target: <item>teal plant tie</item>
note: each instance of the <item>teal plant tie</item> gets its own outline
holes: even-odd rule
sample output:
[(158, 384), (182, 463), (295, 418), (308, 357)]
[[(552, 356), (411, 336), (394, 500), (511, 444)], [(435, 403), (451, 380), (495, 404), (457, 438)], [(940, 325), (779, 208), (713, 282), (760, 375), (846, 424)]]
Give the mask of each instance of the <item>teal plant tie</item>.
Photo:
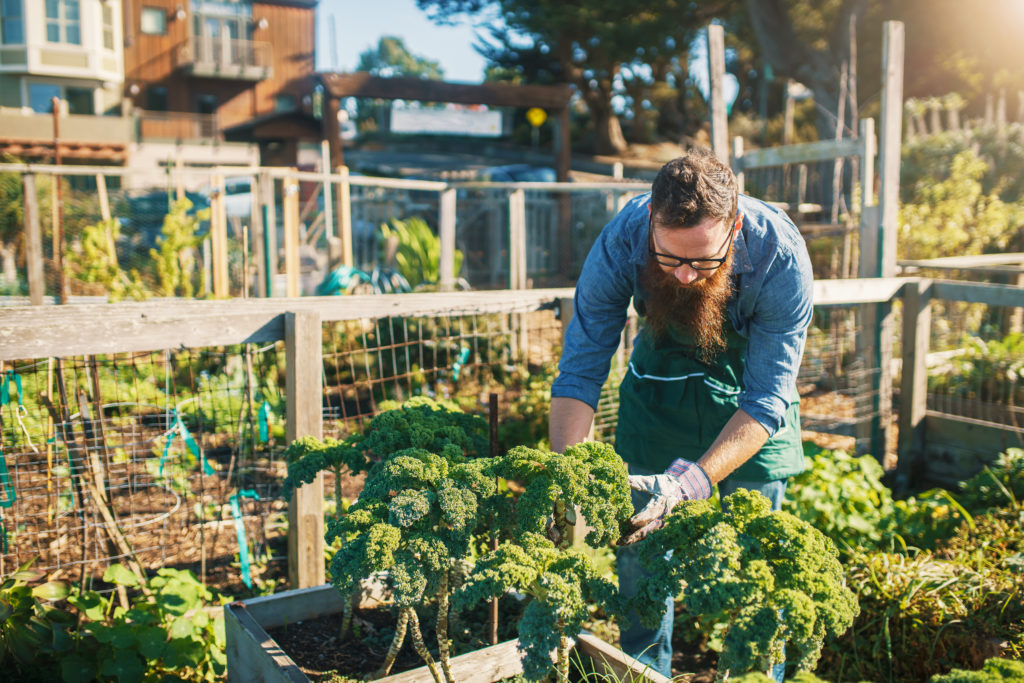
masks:
[(269, 417), (271, 413), (271, 405), (264, 399), (258, 411), (258, 416), (259, 438), (261, 443), (267, 443), (269, 439)]
[(469, 347), (462, 347), (457, 360), (453, 363), (452, 370), (452, 377), (453, 381), (458, 381), (461, 369), (468, 362), (471, 351)]
[(176, 427), (167, 432), (165, 443), (162, 455), (159, 462), (159, 474), (160, 478), (163, 478), (165, 464), (169, 454), (170, 447), (174, 439), (176, 431)]
[(216, 472), (205, 458), (199, 446), (185, 425), (179, 413), (177, 417), (176, 427), (186, 445), (201, 464), (205, 474), (215, 476)]
[(240, 498), (246, 497), (256, 500), (260, 499), (258, 493), (249, 489), (244, 489), (228, 497), (234, 522), (239, 550), (239, 556), (242, 581), (248, 588), (252, 588), (251, 566), (245, 530), (240, 507)]
[(22, 378), (12, 370), (7, 370), (5, 378), (0, 387), (0, 406), (7, 406), (10, 402), (10, 398), (11, 384), (13, 383), (18, 396), (17, 401), (18, 406), (23, 406)]
[(0, 489), (2, 489), (3, 495), (0, 499), (0, 507), (5, 508), (11, 508), (17, 499), (16, 492), (11, 480), (6, 463), (6, 457), (1, 447), (0, 450)]

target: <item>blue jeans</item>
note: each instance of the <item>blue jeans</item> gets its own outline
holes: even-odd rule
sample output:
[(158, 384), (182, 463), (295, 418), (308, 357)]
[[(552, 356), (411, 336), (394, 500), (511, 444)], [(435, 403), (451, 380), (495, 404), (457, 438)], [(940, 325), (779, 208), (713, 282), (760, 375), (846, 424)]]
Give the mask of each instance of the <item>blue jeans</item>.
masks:
[[(631, 615), (629, 628), (620, 634), (620, 646), (623, 651), (665, 676), (671, 678), (672, 638), (674, 615), (674, 597), (670, 595), (665, 604), (665, 612), (658, 628), (650, 629), (641, 625), (635, 614)], [(633, 598), (640, 579), (647, 574), (646, 570), (640, 565), (635, 546), (624, 546), (617, 549), (616, 558), (620, 592), (627, 598)], [(728, 478), (718, 484), (720, 496), (724, 498), (741, 488), (758, 491), (771, 501), (773, 510), (780, 510), (788, 480), (760, 481), (742, 481)], [(635, 511), (641, 510), (649, 500), (650, 495), (633, 490), (632, 501)], [(779, 683), (783, 682), (785, 663), (773, 665), (772, 676)], [(641, 475), (657, 473), (630, 465), (630, 474)]]

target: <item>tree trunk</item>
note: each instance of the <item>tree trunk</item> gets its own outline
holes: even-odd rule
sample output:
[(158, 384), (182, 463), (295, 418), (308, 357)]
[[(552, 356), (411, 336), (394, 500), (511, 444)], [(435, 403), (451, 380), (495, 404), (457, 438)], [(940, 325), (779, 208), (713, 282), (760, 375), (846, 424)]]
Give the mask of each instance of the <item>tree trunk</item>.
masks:
[(611, 105), (610, 98), (604, 98), (592, 94), (585, 97), (592, 119), (595, 130), (595, 153), (608, 155), (622, 153), (627, 149), (628, 145), (622, 132), (620, 122)]

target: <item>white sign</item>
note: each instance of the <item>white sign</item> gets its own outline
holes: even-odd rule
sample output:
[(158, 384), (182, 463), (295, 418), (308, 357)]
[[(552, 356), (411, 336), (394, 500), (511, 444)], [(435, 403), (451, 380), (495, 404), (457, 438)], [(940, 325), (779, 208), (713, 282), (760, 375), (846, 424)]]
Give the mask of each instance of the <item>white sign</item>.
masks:
[(457, 109), (423, 109), (401, 108), (392, 106), (390, 128), (392, 133), (442, 134), (484, 137), (500, 137), (502, 133), (502, 116), (500, 111)]

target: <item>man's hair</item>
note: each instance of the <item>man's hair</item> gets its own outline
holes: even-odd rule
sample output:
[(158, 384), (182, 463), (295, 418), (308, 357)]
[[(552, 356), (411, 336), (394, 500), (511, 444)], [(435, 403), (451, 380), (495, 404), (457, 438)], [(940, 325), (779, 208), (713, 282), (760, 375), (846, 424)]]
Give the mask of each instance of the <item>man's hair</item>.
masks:
[(695, 147), (682, 157), (673, 160), (664, 165), (653, 182), (651, 204), (653, 218), (666, 227), (693, 227), (710, 218), (722, 221), (731, 221), (736, 214), (738, 191), (737, 180), (730, 168), (709, 151)]

